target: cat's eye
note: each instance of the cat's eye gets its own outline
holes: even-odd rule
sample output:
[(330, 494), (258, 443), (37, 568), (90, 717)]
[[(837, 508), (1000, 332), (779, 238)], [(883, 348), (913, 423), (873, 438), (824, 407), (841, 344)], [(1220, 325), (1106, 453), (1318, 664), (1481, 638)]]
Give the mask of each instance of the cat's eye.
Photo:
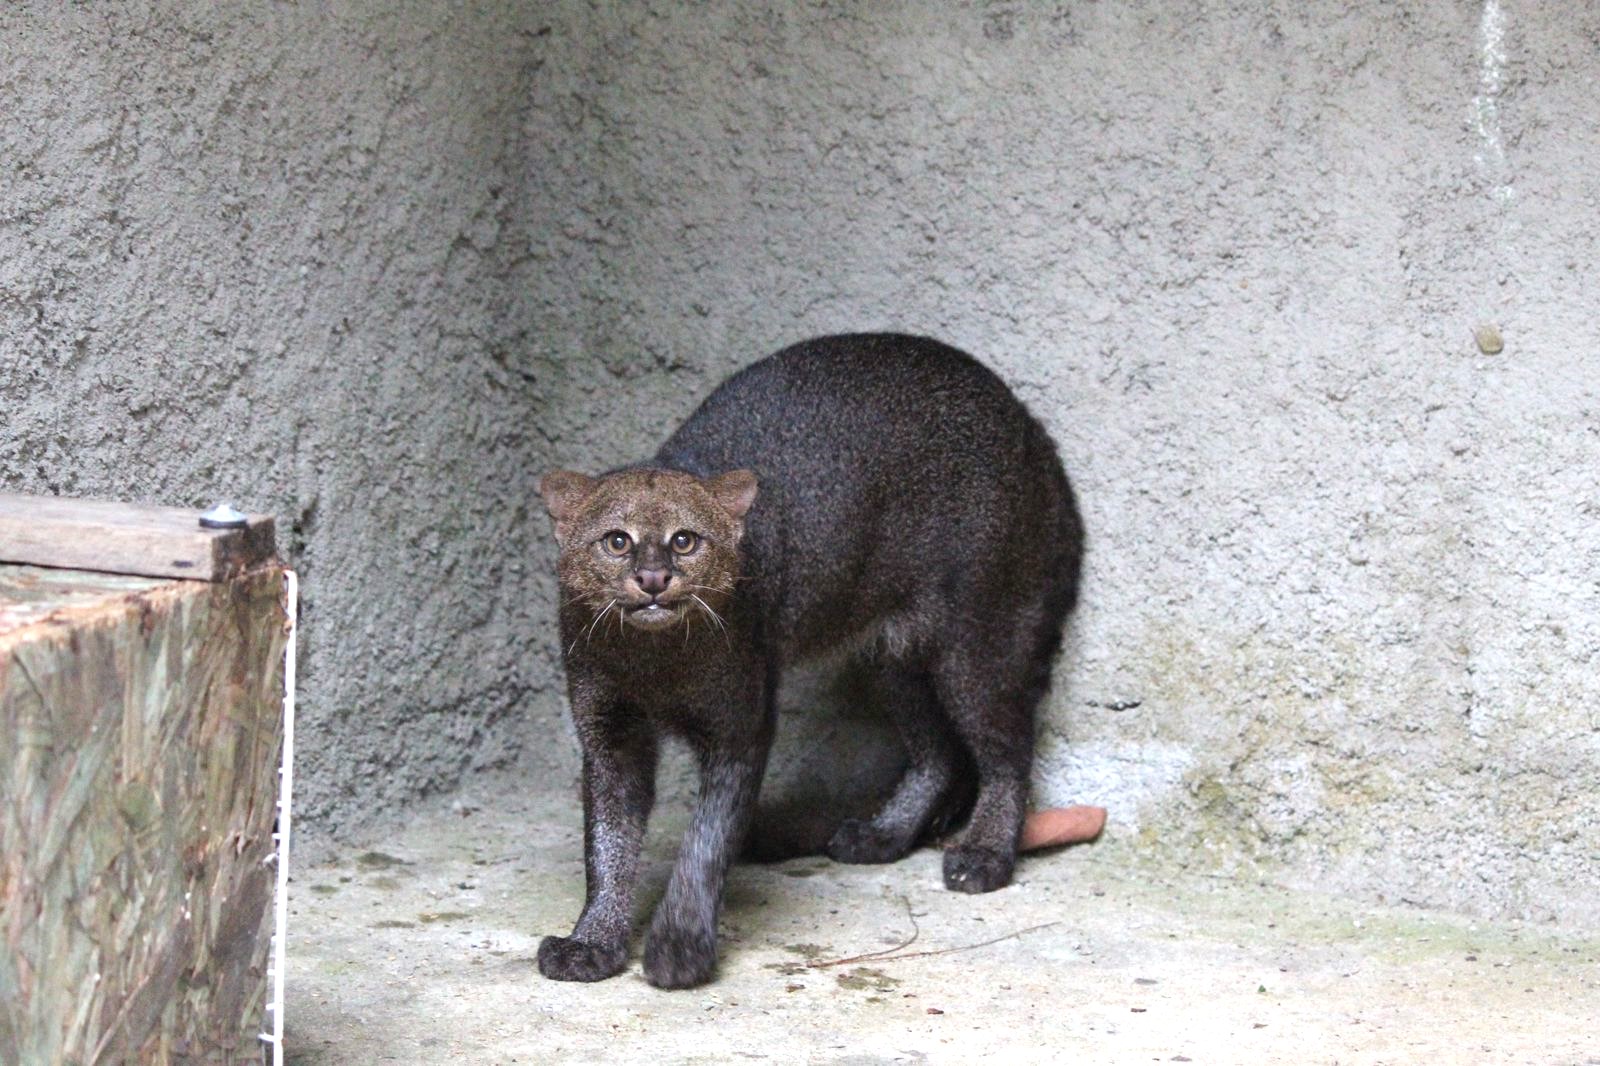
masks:
[(692, 552), (698, 547), (700, 540), (697, 534), (684, 530), (680, 530), (671, 537), (670, 545), (673, 551), (678, 554), (688, 554)]
[(600, 541), (603, 548), (608, 554), (619, 557), (628, 553), (632, 545), (632, 539), (624, 532), (615, 530), (605, 534)]

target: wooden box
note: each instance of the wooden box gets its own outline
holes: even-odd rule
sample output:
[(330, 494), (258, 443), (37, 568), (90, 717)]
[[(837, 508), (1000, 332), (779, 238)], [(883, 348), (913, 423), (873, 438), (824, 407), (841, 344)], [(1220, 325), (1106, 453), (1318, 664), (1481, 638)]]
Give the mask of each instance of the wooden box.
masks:
[[(195, 512), (0, 496), (0, 1064), (260, 1062), (275, 870), (273, 838), (282, 729), (283, 575), (272, 559), (272, 520), (254, 517), (246, 529), (199, 532)], [(124, 571), (185, 572), (205, 581), (25, 565), (55, 560)]]

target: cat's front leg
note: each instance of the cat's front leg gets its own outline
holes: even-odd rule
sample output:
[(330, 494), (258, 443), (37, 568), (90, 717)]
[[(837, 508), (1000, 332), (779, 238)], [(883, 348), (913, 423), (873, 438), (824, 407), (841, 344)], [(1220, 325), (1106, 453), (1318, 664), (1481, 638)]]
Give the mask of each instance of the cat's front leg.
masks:
[(570, 937), (547, 936), (540, 944), (537, 956), (540, 973), (554, 980), (597, 981), (617, 974), (626, 964), (633, 894), (643, 836), (653, 797), (657, 750), (653, 732), (640, 716), (629, 716), (619, 709), (579, 718), (577, 725), (583, 748), (583, 793), (585, 822), (586, 903)]
[(717, 962), (717, 926), (727, 871), (749, 825), (772, 737), (769, 728), (743, 745), (723, 745), (701, 753), (701, 793), (664, 896), (655, 913), (645, 946), (644, 970), (647, 980), (657, 987), (671, 989), (692, 987), (710, 980)]

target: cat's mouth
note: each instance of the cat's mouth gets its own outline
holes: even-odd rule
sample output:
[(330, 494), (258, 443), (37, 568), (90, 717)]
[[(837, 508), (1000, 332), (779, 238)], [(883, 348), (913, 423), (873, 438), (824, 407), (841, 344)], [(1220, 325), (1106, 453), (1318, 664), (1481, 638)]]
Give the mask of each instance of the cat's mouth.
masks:
[(681, 616), (682, 606), (678, 603), (664, 603), (653, 599), (644, 603), (630, 606), (624, 609), (624, 619), (633, 625), (646, 629), (661, 628), (672, 624)]

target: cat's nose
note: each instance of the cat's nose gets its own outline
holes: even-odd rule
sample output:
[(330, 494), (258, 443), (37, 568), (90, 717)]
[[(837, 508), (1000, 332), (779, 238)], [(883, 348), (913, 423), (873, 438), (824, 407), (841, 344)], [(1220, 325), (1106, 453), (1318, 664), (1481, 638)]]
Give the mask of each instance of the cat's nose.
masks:
[(636, 571), (634, 576), (641, 589), (651, 595), (657, 595), (666, 590), (671, 578), (670, 572), (665, 569), (641, 569)]

